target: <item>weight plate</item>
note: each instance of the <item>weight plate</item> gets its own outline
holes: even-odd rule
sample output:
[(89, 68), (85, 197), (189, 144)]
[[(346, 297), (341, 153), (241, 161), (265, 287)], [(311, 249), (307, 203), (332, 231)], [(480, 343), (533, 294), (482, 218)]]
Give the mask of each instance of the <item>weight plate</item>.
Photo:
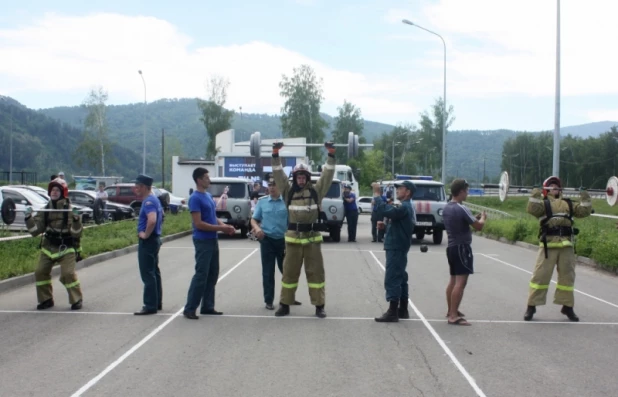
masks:
[(1, 214), (2, 221), (7, 225), (11, 225), (15, 221), (16, 215), (16, 208), (15, 204), (13, 200), (9, 198), (3, 200), (0, 210)]
[(612, 206), (612, 207), (616, 205), (618, 197), (618, 178), (615, 176), (611, 176), (608, 180), (606, 187), (606, 198), (608, 205)]
[(348, 136), (347, 156), (349, 158), (353, 158), (354, 156), (354, 133), (349, 131)]
[(353, 157), (355, 157), (359, 156), (359, 137), (358, 135), (354, 135), (353, 152)]
[(509, 187), (509, 176), (507, 171), (503, 171), (501, 174), (499, 185), (499, 197), (501, 202), (505, 201), (508, 195)]

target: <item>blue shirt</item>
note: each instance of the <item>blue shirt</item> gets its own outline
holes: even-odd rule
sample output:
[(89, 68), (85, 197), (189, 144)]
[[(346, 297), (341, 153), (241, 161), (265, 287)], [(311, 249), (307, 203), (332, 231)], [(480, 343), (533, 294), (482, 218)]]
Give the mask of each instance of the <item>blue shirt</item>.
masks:
[(347, 211), (356, 211), (358, 210), (356, 200), (356, 195), (353, 193), (349, 193), (346, 197), (344, 193), (344, 199), (354, 198), (354, 201), (350, 203), (350, 202), (344, 200), (344, 210)]
[(161, 236), (163, 216), (163, 210), (159, 200), (155, 194), (151, 193), (150, 195), (143, 199), (139, 215), (137, 232), (145, 232), (147, 226), (147, 222), (148, 214), (156, 211), (156, 222), (155, 227), (152, 234)]
[[(200, 219), (204, 222), (213, 225), (218, 225), (218, 222), (216, 214), (216, 205), (210, 193), (206, 192), (203, 193), (195, 190), (190, 197), (188, 205), (190, 213), (199, 212), (200, 214)], [(205, 231), (198, 229), (192, 221), (193, 229), (193, 238), (201, 240), (217, 239), (218, 235), (216, 231)]]
[(280, 239), (284, 238), (288, 225), (288, 212), (285, 203), (280, 195), (277, 199), (273, 199), (270, 195), (258, 200), (254, 211), (253, 218), (257, 221), (261, 222), (261, 228), (265, 234), (267, 236), (274, 239)]

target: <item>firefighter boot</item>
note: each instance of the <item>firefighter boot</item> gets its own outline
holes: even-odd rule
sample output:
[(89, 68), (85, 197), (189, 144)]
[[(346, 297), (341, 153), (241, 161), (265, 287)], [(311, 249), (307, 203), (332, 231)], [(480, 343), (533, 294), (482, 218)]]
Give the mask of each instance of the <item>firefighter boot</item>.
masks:
[(410, 318), (408, 308), (408, 301), (406, 300), (401, 300), (400, 303), (398, 311), (398, 318), (401, 319), (408, 319)]
[(315, 313), (318, 318), (325, 318), (326, 316), (325, 310), (324, 309), (324, 305), (319, 305), (321, 306), (316, 306), (316, 311)]
[(398, 312), (398, 308), (399, 302), (395, 300), (389, 302), (389, 309), (380, 317), (375, 318), (376, 323), (377, 322), (397, 322), (399, 321)]
[(567, 316), (570, 321), (577, 322), (579, 321), (579, 317), (575, 314), (573, 308), (571, 307), (566, 306), (562, 306), (561, 313)]
[(71, 310), (80, 310), (82, 307), (82, 301), (80, 298), (80, 300), (71, 305)]
[(536, 312), (536, 307), (534, 306), (528, 306), (524, 316), (524, 320), (527, 321), (528, 321), (532, 320), (533, 316)]
[(289, 315), (290, 312), (289, 305), (288, 305), (281, 303), (279, 309), (275, 312), (275, 316), (279, 317)]
[(37, 310), (44, 310), (50, 308), (54, 306), (54, 303), (53, 299), (49, 299), (37, 305)]

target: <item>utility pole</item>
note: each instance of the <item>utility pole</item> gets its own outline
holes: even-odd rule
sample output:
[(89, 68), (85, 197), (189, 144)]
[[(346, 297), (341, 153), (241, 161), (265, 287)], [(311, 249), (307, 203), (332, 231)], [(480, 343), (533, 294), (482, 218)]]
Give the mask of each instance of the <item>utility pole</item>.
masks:
[(162, 188), (166, 189), (165, 188), (165, 170), (164, 151), (165, 153), (164, 146), (165, 142), (164, 135), (164, 130), (162, 127), (162, 133), (161, 137), (162, 139), (161, 143), (162, 153), (161, 151), (162, 159)]
[(485, 180), (486, 176), (486, 158), (484, 155), (483, 162), (483, 178), (482, 182), (484, 183), (486, 179)]
[(553, 167), (552, 174), (557, 177), (559, 177), (560, 156), (560, 0), (557, 0), (557, 24), (556, 47), (556, 72), (555, 107), (555, 118), (553, 150)]

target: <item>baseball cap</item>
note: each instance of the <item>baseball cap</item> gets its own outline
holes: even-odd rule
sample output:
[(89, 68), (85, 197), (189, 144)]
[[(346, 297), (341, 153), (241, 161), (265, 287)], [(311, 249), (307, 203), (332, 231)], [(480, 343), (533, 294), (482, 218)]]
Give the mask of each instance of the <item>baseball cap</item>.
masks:
[(406, 188), (410, 191), (413, 192), (416, 190), (415, 186), (411, 181), (407, 180), (399, 183), (395, 183), (394, 186), (397, 188), (402, 186)]

